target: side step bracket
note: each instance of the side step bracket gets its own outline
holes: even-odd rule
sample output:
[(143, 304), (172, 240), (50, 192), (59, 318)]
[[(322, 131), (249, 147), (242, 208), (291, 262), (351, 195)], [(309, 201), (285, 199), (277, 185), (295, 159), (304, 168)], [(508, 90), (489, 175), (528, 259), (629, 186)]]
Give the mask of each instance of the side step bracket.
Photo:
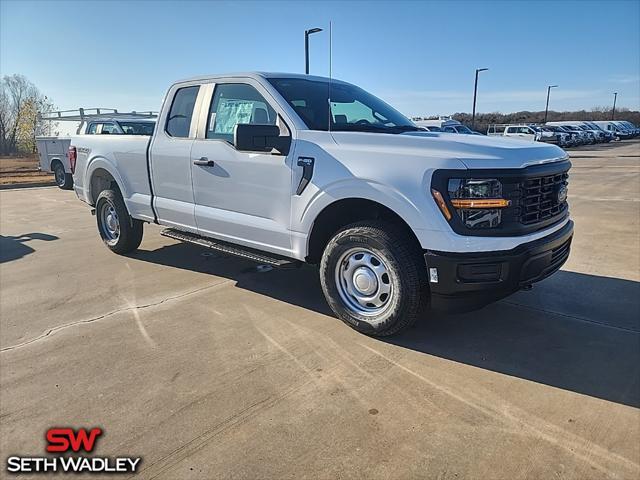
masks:
[(225, 253), (244, 258), (263, 264), (267, 264), (276, 267), (294, 267), (299, 265), (300, 261), (263, 252), (253, 249), (201, 236), (193, 233), (181, 231), (169, 228), (161, 231), (161, 235), (184, 242), (195, 244), (209, 248)]

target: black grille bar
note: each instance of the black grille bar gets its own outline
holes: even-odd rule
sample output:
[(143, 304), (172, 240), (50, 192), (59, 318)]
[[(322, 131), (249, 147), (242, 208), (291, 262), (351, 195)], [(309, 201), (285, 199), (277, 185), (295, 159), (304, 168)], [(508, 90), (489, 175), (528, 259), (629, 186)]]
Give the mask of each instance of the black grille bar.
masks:
[(566, 187), (568, 184), (568, 173), (564, 172), (558, 174), (531, 178), (525, 180), (520, 184), (521, 196), (520, 203), (519, 222), (525, 225), (532, 225), (549, 219), (564, 213), (568, 206), (566, 200), (562, 202), (558, 201), (558, 192), (562, 186)]

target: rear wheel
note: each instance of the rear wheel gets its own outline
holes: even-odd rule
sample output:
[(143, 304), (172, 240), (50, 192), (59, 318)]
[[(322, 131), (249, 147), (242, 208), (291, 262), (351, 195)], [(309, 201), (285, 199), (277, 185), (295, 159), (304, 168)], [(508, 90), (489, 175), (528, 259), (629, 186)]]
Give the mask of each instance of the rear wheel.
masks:
[(115, 253), (121, 254), (128, 253), (137, 249), (141, 242), (143, 234), (143, 223), (139, 220), (134, 219), (129, 215), (123, 200), (119, 192), (112, 190), (104, 190), (99, 194), (96, 204), (96, 216), (98, 229), (101, 237), (106, 246)]
[(54, 174), (55, 182), (59, 188), (67, 190), (72, 188), (73, 184), (73, 180), (72, 175), (65, 172), (63, 165), (59, 161), (55, 161), (52, 166)]
[(324, 294), (331, 308), (338, 317), (353, 328), (365, 334), (376, 336), (388, 336), (412, 325), (426, 306), (428, 297), (428, 285), (426, 279), (426, 268), (419, 248), (404, 230), (393, 224), (385, 222), (355, 223), (338, 232), (328, 244), (324, 251), (320, 268), (320, 277)]

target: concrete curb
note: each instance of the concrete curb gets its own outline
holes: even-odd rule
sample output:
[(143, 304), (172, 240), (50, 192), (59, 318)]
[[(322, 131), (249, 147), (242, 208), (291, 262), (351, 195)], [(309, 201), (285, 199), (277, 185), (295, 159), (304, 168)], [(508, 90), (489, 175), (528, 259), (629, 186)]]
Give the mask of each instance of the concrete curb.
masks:
[(56, 183), (53, 181), (45, 183), (33, 183), (11, 184), (6, 184), (0, 185), (0, 190), (4, 190), (19, 189), (28, 188), (43, 187), (56, 186)]

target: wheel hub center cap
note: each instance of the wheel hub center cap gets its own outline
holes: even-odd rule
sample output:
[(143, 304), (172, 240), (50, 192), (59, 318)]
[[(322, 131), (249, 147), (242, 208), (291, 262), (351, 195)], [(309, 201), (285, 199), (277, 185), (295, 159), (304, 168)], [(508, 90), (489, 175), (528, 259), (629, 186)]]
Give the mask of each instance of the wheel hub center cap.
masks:
[(108, 215), (107, 218), (107, 225), (109, 229), (109, 230), (114, 231), (116, 230), (117, 224), (113, 216), (112, 215)]
[(372, 270), (366, 267), (360, 267), (354, 271), (353, 276), (353, 283), (356, 289), (362, 294), (366, 295), (370, 295), (374, 293), (377, 289), (377, 280)]

